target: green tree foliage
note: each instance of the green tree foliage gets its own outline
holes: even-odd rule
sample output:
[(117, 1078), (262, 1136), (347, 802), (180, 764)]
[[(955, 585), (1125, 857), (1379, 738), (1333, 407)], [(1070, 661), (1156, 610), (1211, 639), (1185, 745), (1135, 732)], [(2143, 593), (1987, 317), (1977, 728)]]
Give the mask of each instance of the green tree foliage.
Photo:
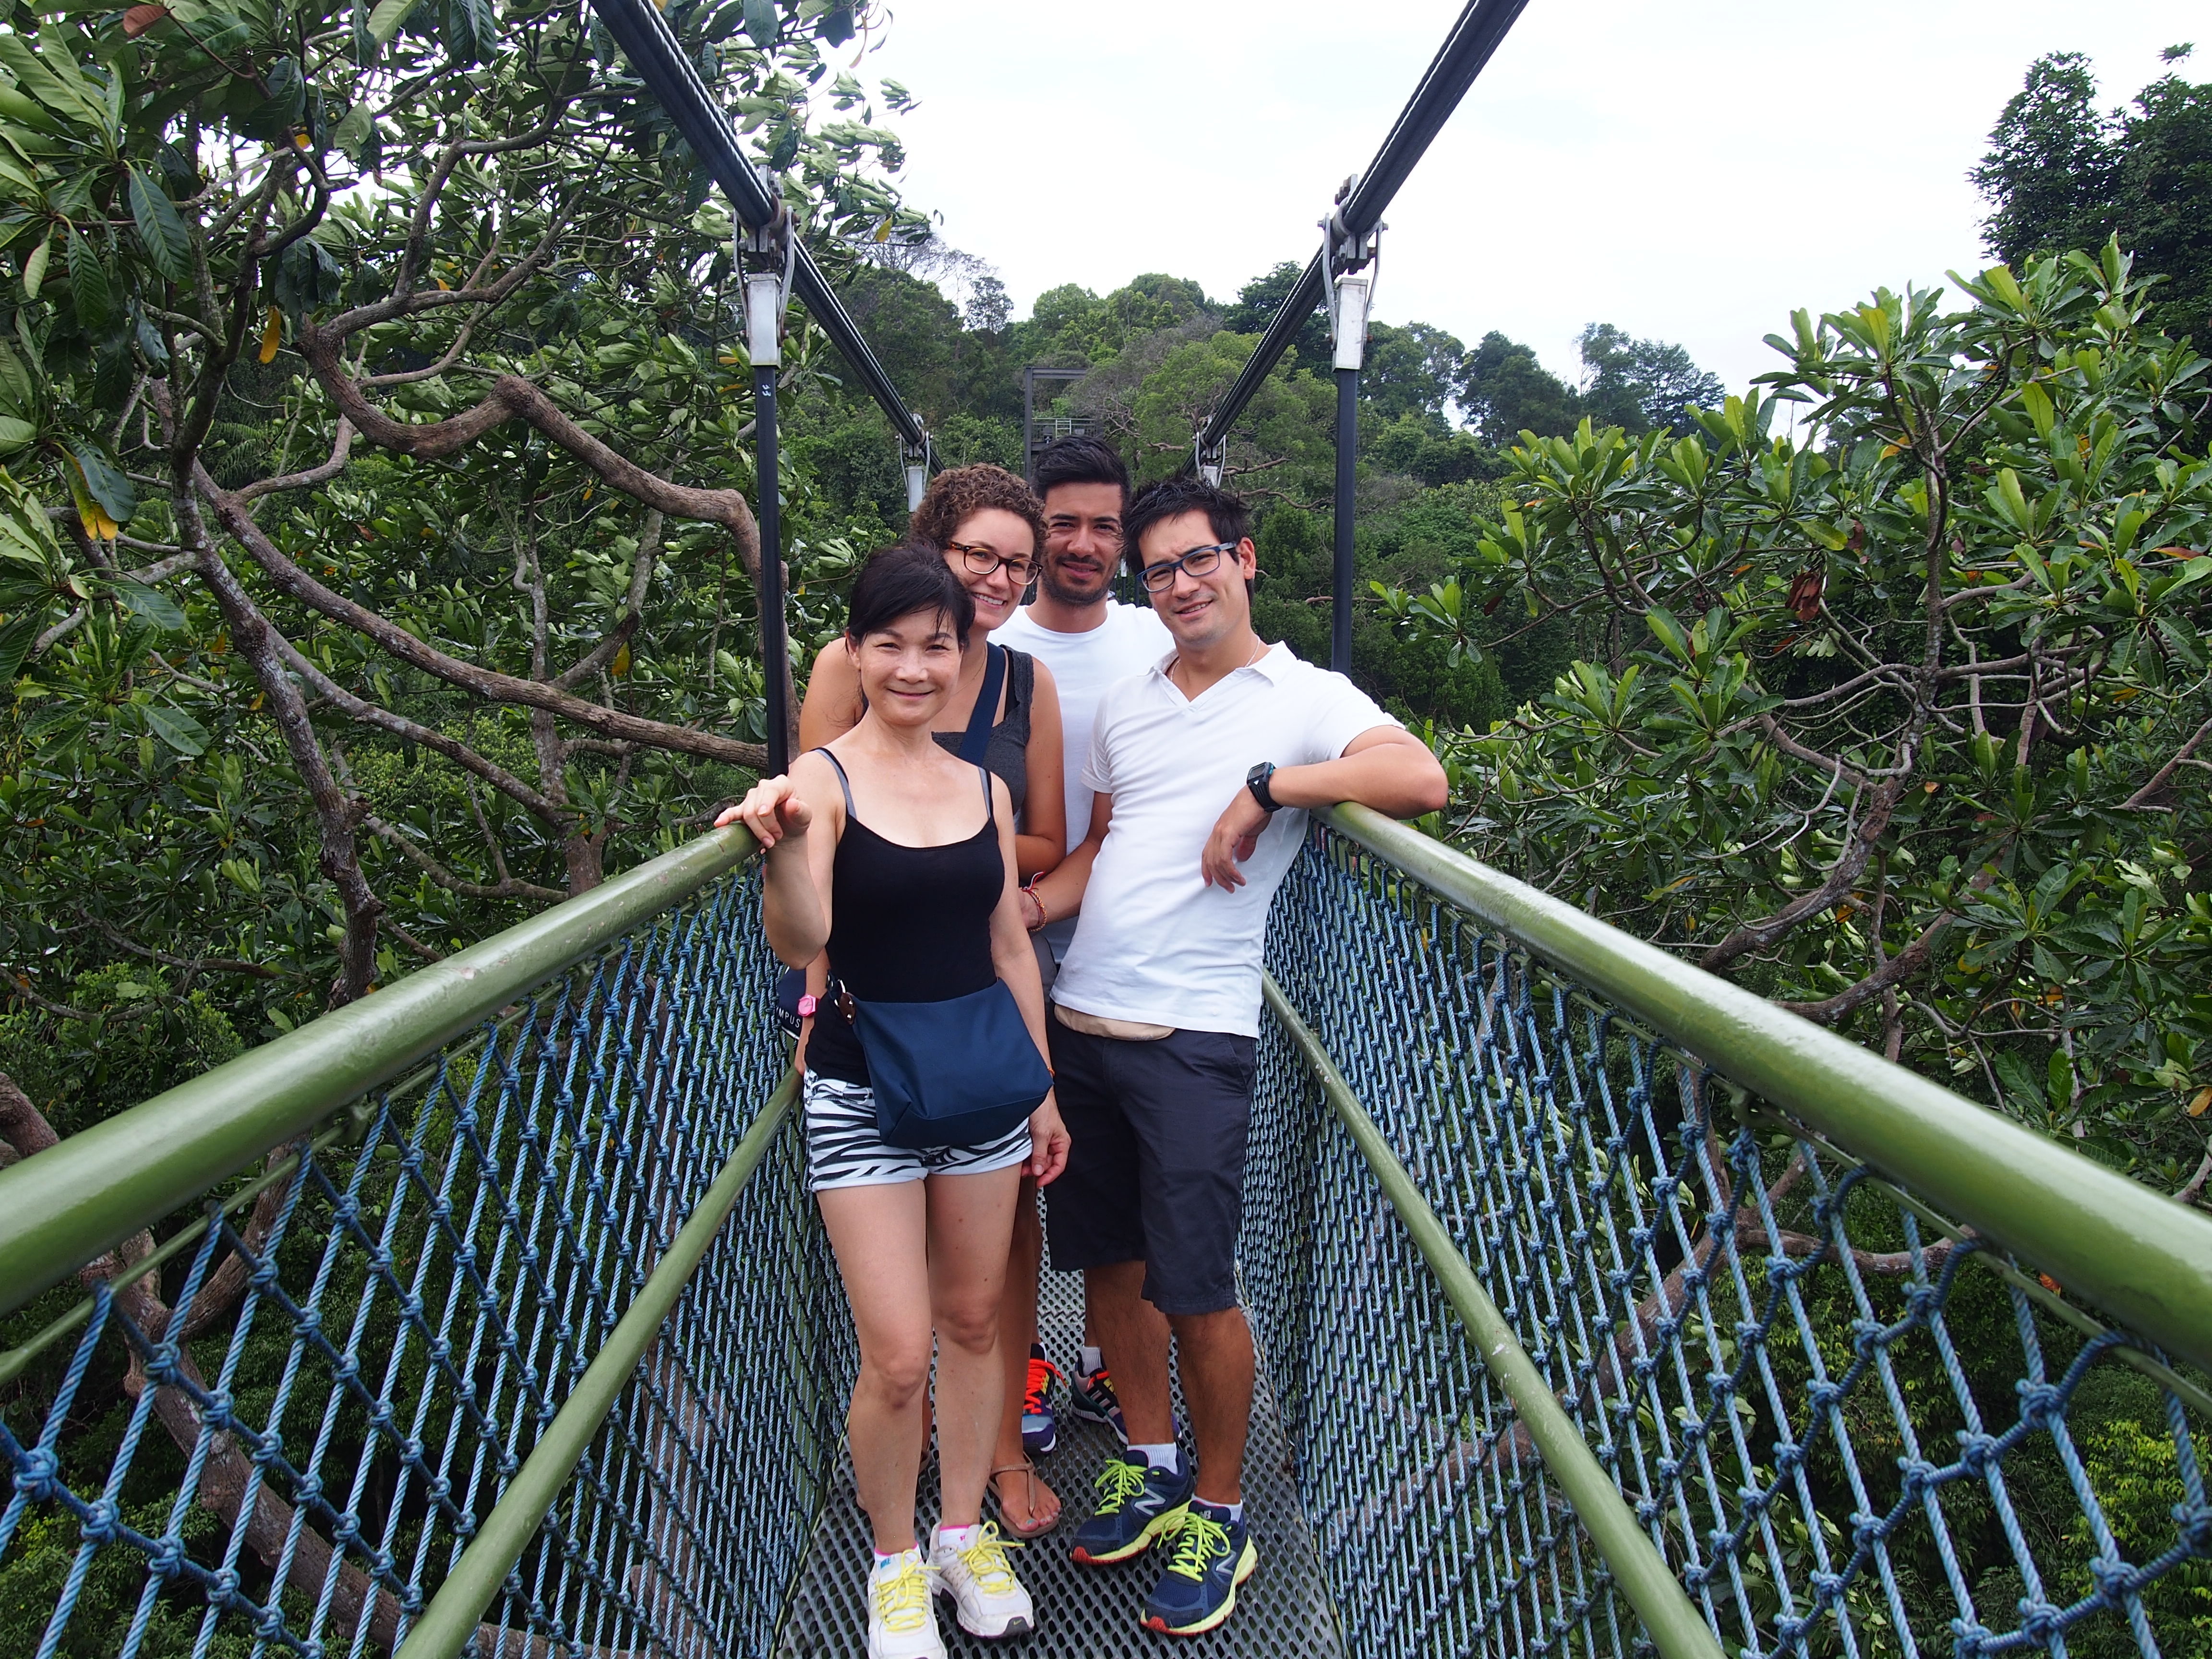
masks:
[(1018, 362), (1072, 367), (1110, 362), (1134, 342), (1163, 331), (1181, 328), (1217, 315), (1200, 287), (1195, 283), (1161, 273), (1141, 275), (1102, 299), (1076, 284), (1061, 285), (1039, 296), (1027, 321), (1012, 325), (1010, 347)]
[[(179, 1061), (216, 1050), (180, 1033), (203, 1007), (255, 1041), (599, 879), (606, 867), (686, 837), (761, 756), (750, 403), (727, 250), (731, 227), (699, 166), (585, 9), (567, 3), (337, 9), (313, 0), (246, 11), (12, 12), (0, 37), (0, 940), (12, 1067), (71, 1085), (42, 1103), (86, 1121), (157, 1085), (143, 1067), (79, 1068), (57, 1059), (167, 1023)], [(924, 231), (880, 176), (902, 161), (867, 93), (826, 56), (854, 27), (853, 9), (786, 3), (668, 9), (694, 60), (784, 180), (787, 202), (833, 270)], [(884, 533), (878, 494), (852, 485), (853, 514), (795, 471), (784, 477), (801, 647), (836, 626), (836, 584), (859, 536)], [(834, 448), (853, 407), (823, 340), (798, 317), (783, 378), (797, 427)], [(145, 993), (118, 1012), (105, 973)]]
[[(2032, 254), (2097, 246), (2115, 234), (2149, 270), (2166, 279), (2153, 294), (2152, 321), (2172, 336), (2212, 340), (2212, 84), (2192, 83), (2173, 70), (2143, 88), (2130, 106), (2101, 112), (2088, 60), (2079, 53), (2057, 53), (2038, 59), (1990, 136), (1990, 148), (1971, 177), (1992, 205), (1984, 228), (1989, 252), (2016, 267)], [(2191, 54), (2187, 46), (2168, 48), (2165, 59), (2178, 65)]]
[(1682, 346), (1653, 339), (1634, 339), (1610, 324), (1591, 324), (1577, 339), (1587, 376), (1578, 398), (1581, 415), (1601, 425), (1618, 426), (1634, 438), (1655, 430), (1685, 433), (1695, 428), (1694, 411), (1720, 406), (1725, 391), (1718, 378), (1697, 366)]
[(1532, 349), (1493, 331), (1486, 335), (1462, 362), (1457, 397), (1471, 426), (1486, 443), (1508, 446), (1524, 430), (1547, 437), (1571, 432), (1581, 416), (1576, 392), (1544, 368)]
[(1889, 294), (1770, 338), (1790, 365), (1765, 380), (1808, 407), (1794, 437), (1773, 435), (1771, 400), (1731, 398), (1684, 437), (1594, 426), (1515, 449), (1500, 509), (1448, 580), (1384, 592), (1386, 608), (1467, 656), (1482, 651), (1494, 608), (1573, 629), (1577, 659), (1509, 723), (1451, 744), (1465, 835), (1480, 853), (1616, 920), (2145, 1178), (2201, 1191), (2212, 1085), (2212, 913), (2200, 875), (2212, 822), (2195, 757), (2212, 732), (2207, 360), (2142, 325), (2150, 289), (2115, 246), (1961, 281), (1966, 306), (1947, 312), (1934, 293)]
[[(1304, 265), (1284, 261), (1243, 286), (1234, 304), (1224, 313), (1224, 326), (1234, 333), (1264, 336), (1303, 274)], [(1330, 331), (1325, 307), (1316, 305), (1302, 323), (1291, 343), (1298, 362), (1315, 368), (1327, 368), (1332, 358)]]

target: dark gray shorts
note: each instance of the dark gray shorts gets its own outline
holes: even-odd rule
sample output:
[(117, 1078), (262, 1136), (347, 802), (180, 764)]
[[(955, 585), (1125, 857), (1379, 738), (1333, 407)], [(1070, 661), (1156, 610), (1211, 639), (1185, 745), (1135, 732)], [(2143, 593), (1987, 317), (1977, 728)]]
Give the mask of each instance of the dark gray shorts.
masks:
[(1073, 1142), (1066, 1171), (1045, 1189), (1052, 1265), (1065, 1271), (1140, 1261), (1147, 1264), (1143, 1295), (1166, 1315), (1210, 1313), (1237, 1305), (1235, 1265), (1255, 1061), (1254, 1038), (1230, 1034), (1180, 1030), (1158, 1041), (1124, 1041), (1075, 1031), (1047, 1012), (1057, 1103)]

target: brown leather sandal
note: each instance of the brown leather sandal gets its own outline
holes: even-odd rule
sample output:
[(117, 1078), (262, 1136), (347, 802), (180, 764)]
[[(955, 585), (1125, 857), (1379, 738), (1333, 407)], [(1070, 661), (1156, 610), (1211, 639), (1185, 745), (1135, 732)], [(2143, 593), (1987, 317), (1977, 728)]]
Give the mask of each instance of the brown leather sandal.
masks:
[[(1020, 1539), (1032, 1539), (1048, 1534), (1060, 1523), (1060, 1515), (1055, 1515), (1051, 1520), (1040, 1523), (1034, 1521), (1036, 1504), (1037, 1472), (1033, 1462), (1025, 1460), (1020, 1462), (992, 1468), (987, 1482), (987, 1488), (992, 1504), (997, 1510), (1005, 1531), (1010, 1535)], [(1026, 1528), (1012, 1522), (999, 1494), (996, 1481), (1000, 1474), (1020, 1471), (1026, 1475), (1030, 1490), (1030, 1507), (1033, 1520)]]

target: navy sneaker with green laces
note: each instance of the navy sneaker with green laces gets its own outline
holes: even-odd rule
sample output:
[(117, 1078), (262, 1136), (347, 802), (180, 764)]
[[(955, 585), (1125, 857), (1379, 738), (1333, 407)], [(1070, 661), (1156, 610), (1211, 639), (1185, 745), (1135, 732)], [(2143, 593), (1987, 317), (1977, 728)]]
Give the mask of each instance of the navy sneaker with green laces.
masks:
[(1093, 1513), (1076, 1531), (1071, 1553), (1074, 1562), (1100, 1566), (1127, 1560), (1143, 1553), (1158, 1539), (1173, 1534), (1182, 1522), (1195, 1480), (1188, 1456), (1176, 1472), (1153, 1468), (1141, 1457), (1110, 1457), (1094, 1483), (1099, 1496)]
[(1161, 1633), (1191, 1637), (1216, 1628), (1226, 1621), (1235, 1608), (1237, 1589), (1255, 1572), (1259, 1559), (1243, 1519), (1231, 1519), (1228, 1511), (1194, 1499), (1189, 1504), (1179, 1528), (1169, 1547), (1169, 1563), (1146, 1602), (1141, 1622), (1145, 1627)]

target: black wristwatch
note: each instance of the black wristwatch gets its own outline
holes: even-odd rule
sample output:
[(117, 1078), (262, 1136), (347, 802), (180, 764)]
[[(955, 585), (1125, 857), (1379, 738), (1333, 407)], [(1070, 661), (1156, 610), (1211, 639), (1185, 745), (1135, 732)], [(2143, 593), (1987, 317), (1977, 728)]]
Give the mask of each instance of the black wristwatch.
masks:
[(1247, 774), (1245, 783), (1254, 798), (1265, 811), (1271, 814), (1279, 810), (1279, 805), (1271, 793), (1270, 781), (1277, 769), (1272, 762), (1263, 762), (1255, 764)]

